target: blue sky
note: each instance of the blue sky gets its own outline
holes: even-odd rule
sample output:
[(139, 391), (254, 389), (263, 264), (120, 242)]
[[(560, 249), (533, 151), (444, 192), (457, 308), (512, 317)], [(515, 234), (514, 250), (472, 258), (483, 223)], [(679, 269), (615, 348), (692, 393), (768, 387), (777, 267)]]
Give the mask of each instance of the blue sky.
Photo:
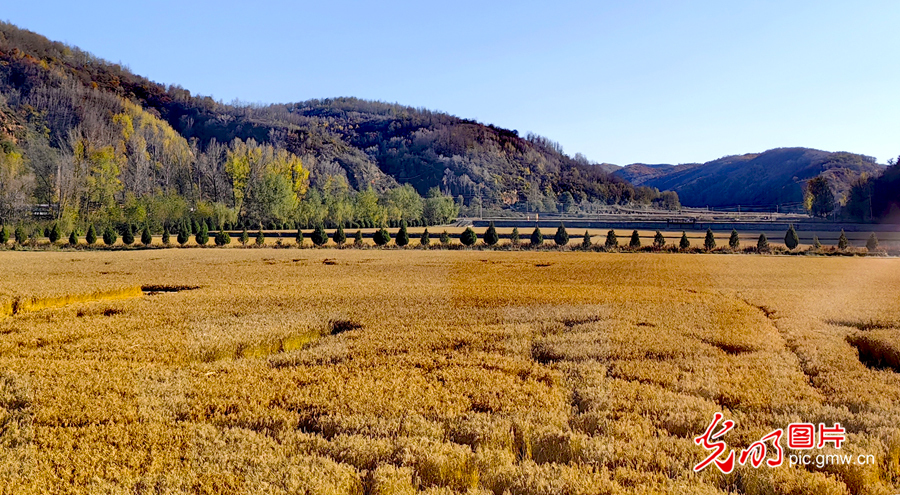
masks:
[(805, 146), (834, 151), (846, 150), (874, 156), (883, 163), (900, 152), (900, 2), (774, 1), (591, 1), (477, 1), (435, 2), (411, 1), (250, 2), (162, 1), (147, 2), (17, 2), (4, 6), (1, 16), (19, 26), (79, 47), (163, 84), (175, 84), (222, 101), (287, 102), (338, 96), (353, 96), (428, 108), (525, 132), (531, 131), (558, 141), (570, 155), (580, 152), (596, 162), (686, 163), (785, 146)]

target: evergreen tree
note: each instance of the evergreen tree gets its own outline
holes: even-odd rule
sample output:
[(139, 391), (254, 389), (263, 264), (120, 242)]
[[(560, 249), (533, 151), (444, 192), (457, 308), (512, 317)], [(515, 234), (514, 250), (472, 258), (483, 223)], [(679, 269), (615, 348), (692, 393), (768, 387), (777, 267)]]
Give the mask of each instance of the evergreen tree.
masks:
[(171, 235), (168, 226), (166, 225), (163, 230), (162, 237), (162, 241), (163, 245), (168, 246), (170, 243), (171, 239)]
[(679, 248), (682, 250), (686, 250), (686, 249), (690, 248), (690, 242), (687, 236), (685, 231), (684, 230), (682, 236), (680, 239), (679, 244)]
[(141, 238), (141, 243), (145, 246), (149, 246), (152, 242), (152, 236), (150, 231), (149, 226), (145, 225), (142, 231)]
[(543, 236), (538, 226), (537, 225), (531, 235), (530, 240), (531, 248), (536, 248), (540, 247), (543, 243)]
[(297, 232), (295, 236), (295, 241), (298, 246), (299, 247), (303, 247), (304, 241), (304, 235), (301, 229), (301, 228), (298, 227)]
[(219, 229), (215, 236), (214, 241), (216, 245), (221, 247), (225, 245), (230, 244), (231, 240), (230, 235), (223, 229)]
[(474, 245), (477, 241), (477, 236), (474, 231), (471, 227), (467, 227), (464, 231), (460, 236), (460, 241), (464, 246), (468, 247)]
[(93, 225), (90, 225), (86, 234), (86, 241), (88, 245), (92, 245), (96, 243), (97, 241), (97, 236), (95, 228)]
[(822, 245), (818, 237), (819, 236), (814, 236), (813, 243), (813, 247), (817, 250), (822, 248)]
[[(255, 241), (255, 245), (258, 246), (264, 246), (265, 244), (265, 236), (262, 227), (260, 227), (256, 236)], [(302, 238), (301, 236), (301, 241), (302, 243)], [(300, 235), (302, 236), (302, 233)]]
[(76, 246), (78, 243), (78, 237), (75, 230), (72, 230), (69, 237), (68, 242), (69, 246)]
[(354, 238), (354, 242), (355, 246), (359, 247), (363, 246), (364, 242), (364, 238), (362, 233), (361, 230), (357, 230), (357, 231)]
[(61, 233), (58, 224), (54, 223), (52, 227), (47, 236), (51, 243), (55, 243), (61, 238)]
[(554, 236), (554, 240), (557, 246), (562, 247), (567, 245), (569, 241), (569, 236), (567, 232), (563, 223), (560, 224)]
[(49, 226), (45, 226), (43, 230), (43, 236), (49, 238), (50, 234), (50, 228)]
[(9, 232), (8, 228), (4, 225), (0, 227), (0, 245), (5, 245), (8, 243), (10, 235)]
[(517, 246), (519, 245), (521, 241), (520, 239), (520, 235), (517, 227), (514, 227), (510, 237), (512, 246)]
[(765, 252), (769, 250), (768, 240), (765, 234), (761, 233), (758, 239), (757, 246), (757, 251), (761, 252)]
[(194, 235), (199, 232), (199, 227), (198, 223), (195, 219), (191, 219), (190, 222), (190, 235)]
[(844, 250), (848, 248), (849, 244), (848, 240), (843, 229), (842, 228), (840, 236), (838, 240), (838, 249), (840, 250)]
[(122, 241), (126, 246), (131, 245), (134, 241), (133, 229), (131, 224), (126, 224), (123, 230), (122, 235)]
[(664, 237), (658, 229), (655, 234), (653, 244), (655, 248), (661, 249), (665, 247), (666, 242)]
[(607, 234), (606, 240), (604, 245), (606, 249), (614, 249), (618, 247), (618, 241), (617, 236), (614, 230), (610, 229)]
[(716, 243), (713, 231), (709, 227), (705, 236), (704, 243), (704, 247), (708, 252), (716, 248)]
[(499, 241), (499, 236), (497, 232), (493, 221), (491, 221), (488, 227), (483, 236), (484, 241), (486, 245), (491, 246), (495, 246)]
[(240, 236), (239, 241), (240, 242), (242, 246), (247, 246), (246, 245), (249, 241), (249, 235), (248, 231), (246, 227), (244, 227)]
[(877, 250), (878, 246), (878, 240), (874, 232), (872, 232), (866, 243), (867, 250), (870, 252)]
[(451, 242), (451, 238), (448, 232), (446, 230), (441, 233), (440, 240), (441, 244), (445, 247), (449, 246), (450, 242)]
[(397, 246), (404, 247), (409, 244), (409, 240), (410, 240), (407, 229), (407, 223), (405, 220), (401, 220), (400, 228), (398, 232), (396, 237), (395, 242)]
[(386, 228), (383, 227), (374, 233), (373, 239), (374, 243), (378, 246), (383, 246), (389, 243), (391, 239), (390, 235)]
[(209, 238), (207, 226), (205, 222), (199, 222), (198, 230), (195, 236), (195, 240), (199, 246), (205, 246), (208, 242)]
[(184, 246), (189, 240), (189, 226), (185, 221), (178, 230), (176, 239), (179, 245)]
[(27, 235), (24, 228), (21, 226), (17, 226), (14, 232), (15, 240), (16, 244), (23, 245), (27, 242)]
[(318, 223), (310, 237), (312, 241), (315, 246), (322, 246), (327, 243), (328, 237), (325, 231), (323, 223)]
[(730, 249), (735, 250), (739, 248), (740, 244), (739, 235), (735, 228), (731, 232), (729, 239), (729, 245)]
[(799, 244), (799, 237), (792, 224), (791, 224), (788, 230), (785, 235), (784, 240), (786, 247), (790, 250), (795, 249)]
[(111, 226), (107, 226), (103, 234), (103, 240), (106, 245), (109, 246), (113, 245), (117, 239), (117, 235), (115, 231)]
[(343, 228), (342, 224), (338, 224), (337, 228), (334, 233), (332, 237), (333, 240), (338, 247), (342, 247), (345, 242), (346, 242), (347, 238)]
[(641, 247), (641, 243), (638, 231), (634, 229), (629, 242), (629, 247), (633, 249), (636, 249)]
[(583, 236), (583, 237), (581, 245), (582, 249), (589, 250), (592, 246), (591, 236), (589, 232), (589, 231), (586, 230)]
[(428, 229), (426, 228), (423, 232), (420, 238), (420, 245), (424, 247), (428, 247), (430, 244), (430, 237)]

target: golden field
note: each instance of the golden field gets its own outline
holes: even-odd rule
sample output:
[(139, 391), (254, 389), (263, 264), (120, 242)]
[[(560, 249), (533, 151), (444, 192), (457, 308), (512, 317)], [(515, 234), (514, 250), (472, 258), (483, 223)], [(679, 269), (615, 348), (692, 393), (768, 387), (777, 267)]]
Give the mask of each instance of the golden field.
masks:
[[(900, 259), (572, 252), (232, 248), (115, 251), (0, 252), (0, 300), (13, 310), (0, 323), (0, 493), (113, 493), (496, 494), (691, 493), (894, 494), (900, 486), (900, 305)], [(868, 465), (755, 468), (740, 466), (727, 476), (709, 468), (697, 475), (691, 468), (708, 454), (693, 442), (719, 410), (738, 424), (725, 438), (731, 448), (745, 447), (771, 430), (794, 422), (841, 423), (849, 434), (843, 452), (872, 454), (877, 462)]]

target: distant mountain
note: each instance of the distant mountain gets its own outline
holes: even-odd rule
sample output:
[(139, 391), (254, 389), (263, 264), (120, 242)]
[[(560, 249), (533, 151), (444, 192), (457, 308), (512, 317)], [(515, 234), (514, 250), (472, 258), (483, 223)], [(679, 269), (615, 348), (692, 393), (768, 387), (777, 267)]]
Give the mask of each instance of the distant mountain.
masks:
[(781, 204), (802, 202), (805, 182), (820, 175), (828, 179), (835, 197), (839, 200), (846, 197), (853, 183), (863, 175), (876, 176), (883, 172), (884, 166), (877, 164), (873, 157), (845, 152), (829, 152), (806, 148), (777, 148), (762, 153), (730, 156), (701, 164), (660, 165), (631, 164), (615, 171), (615, 175), (637, 186), (646, 186), (677, 192), (683, 205), (698, 207), (711, 206), (718, 207), (742, 205), (771, 206)]

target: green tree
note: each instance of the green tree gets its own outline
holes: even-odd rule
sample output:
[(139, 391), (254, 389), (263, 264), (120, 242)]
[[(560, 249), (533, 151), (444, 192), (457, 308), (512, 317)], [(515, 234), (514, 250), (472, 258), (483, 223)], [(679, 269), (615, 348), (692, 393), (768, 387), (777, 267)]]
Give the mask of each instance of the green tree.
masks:
[(491, 221), (488, 227), (483, 236), (484, 241), (486, 245), (491, 246), (495, 246), (499, 241), (499, 236), (496, 229), (493, 221)]
[(27, 241), (28, 237), (26, 231), (21, 225), (16, 227), (14, 234), (16, 244), (20, 245), (24, 245)]
[(733, 250), (737, 250), (740, 245), (739, 235), (735, 228), (731, 232), (729, 239), (729, 248)]
[(301, 228), (298, 227), (295, 237), (295, 241), (298, 247), (303, 247), (304, 241), (304, 235), (301, 229)]
[(207, 226), (205, 222), (200, 222), (198, 231), (195, 235), (195, 240), (199, 246), (204, 246), (207, 244), (209, 239), (208, 230)]
[(867, 241), (866, 245), (867, 249), (869, 252), (873, 252), (878, 249), (878, 240), (874, 232), (873, 231)]
[(562, 247), (567, 245), (569, 241), (569, 236), (564, 226), (561, 222), (554, 236), (554, 240), (557, 246)]
[(629, 247), (633, 249), (636, 249), (641, 247), (641, 243), (638, 231), (637, 230), (633, 230), (629, 243)]
[(78, 243), (78, 237), (75, 230), (71, 230), (69, 238), (67, 243), (71, 246), (76, 246)]
[(0, 245), (5, 245), (8, 243), (10, 235), (9, 232), (8, 228), (4, 225), (0, 227)]
[(709, 227), (705, 235), (704, 244), (704, 248), (708, 251), (714, 250), (716, 247), (716, 242), (713, 231)]
[(537, 225), (531, 235), (530, 240), (531, 248), (536, 248), (540, 247), (543, 243), (543, 235), (538, 226)]
[(312, 241), (315, 246), (322, 246), (327, 243), (328, 237), (325, 231), (323, 223), (318, 223), (310, 237)]
[(520, 239), (520, 235), (517, 227), (514, 227), (510, 237), (512, 246), (517, 246), (519, 245), (521, 241)]
[(58, 224), (54, 223), (47, 236), (51, 243), (52, 244), (56, 243), (61, 237), (61, 233)]
[(657, 230), (655, 234), (653, 244), (655, 248), (660, 249), (664, 248), (666, 243), (665, 239), (662, 233), (658, 230)]
[(607, 234), (606, 240), (604, 245), (606, 249), (614, 249), (618, 247), (618, 241), (617, 236), (614, 230), (610, 229)]
[(451, 239), (449, 234), (445, 229), (440, 236), (440, 243), (445, 247), (449, 246)]
[(409, 244), (409, 240), (410, 240), (407, 229), (407, 223), (404, 218), (401, 222), (400, 228), (398, 232), (396, 237), (395, 242), (397, 246), (404, 247)]
[(168, 246), (171, 240), (171, 235), (168, 227), (167, 225), (163, 227), (162, 240), (163, 245), (164, 245)]
[(426, 198), (424, 202), (423, 213), (423, 219), (426, 225), (439, 225), (446, 224), (454, 220), (459, 215), (459, 206), (454, 202), (453, 198), (442, 194), (439, 189), (435, 187), (429, 190)]
[(583, 236), (581, 246), (582, 249), (587, 250), (591, 248), (592, 246), (592, 242), (590, 233), (586, 230)]
[(799, 237), (792, 224), (791, 223), (788, 230), (785, 235), (784, 240), (786, 247), (790, 250), (795, 249), (799, 244)]
[(828, 179), (822, 176), (818, 176), (808, 181), (807, 183), (804, 203), (807, 209), (813, 216), (824, 217), (831, 213), (835, 207), (835, 201), (834, 196), (830, 189)]
[(682, 237), (680, 239), (679, 243), (679, 247), (681, 250), (685, 250), (689, 248), (690, 248), (690, 242), (686, 234), (687, 233), (683, 231)]
[(230, 235), (223, 229), (219, 229), (214, 238), (215, 245), (220, 247), (225, 245), (230, 244), (231, 240)]
[(260, 247), (265, 245), (265, 236), (262, 228), (260, 227), (256, 236), (255, 241), (256, 246), (260, 246)]
[(122, 240), (124, 245), (128, 246), (134, 243), (134, 235), (133, 226), (130, 224), (125, 224), (122, 234)]
[(86, 234), (86, 241), (88, 245), (92, 245), (96, 243), (97, 241), (97, 234), (94, 226), (90, 225)]
[(847, 238), (843, 229), (842, 228), (838, 241), (838, 249), (843, 251), (849, 247), (849, 243)]
[(242, 231), (242, 232), (240, 236), (239, 241), (242, 246), (246, 246), (246, 245), (249, 241), (249, 234), (247, 228), (245, 227)]
[(474, 231), (471, 227), (467, 227), (461, 235), (460, 237), (460, 241), (464, 246), (469, 247), (473, 245), (477, 242), (477, 236)]
[(183, 246), (187, 244), (189, 240), (189, 226), (185, 221), (178, 230), (176, 239), (179, 245)]
[(758, 239), (757, 246), (757, 252), (765, 252), (769, 250), (769, 246), (767, 238), (765, 234), (761, 233)]
[(345, 242), (346, 242), (347, 238), (343, 228), (342, 224), (338, 224), (337, 228), (334, 233), (332, 237), (333, 240), (338, 247), (342, 247)]
[(429, 232), (427, 228), (425, 228), (420, 238), (420, 245), (424, 247), (428, 247), (430, 244), (430, 237)]
[(141, 243), (145, 246), (149, 246), (152, 242), (152, 236), (150, 231), (149, 226), (145, 225), (142, 231), (141, 238)]
[(357, 231), (354, 237), (354, 242), (355, 246), (359, 247), (363, 246), (364, 242), (363, 234), (362, 234), (361, 230), (357, 230)]
[(374, 243), (378, 246), (383, 246), (389, 243), (391, 239), (389, 232), (383, 227), (374, 233), (373, 239)]
[(103, 238), (104, 242), (107, 246), (111, 246), (115, 243), (117, 239), (117, 235), (115, 231), (111, 226), (107, 226), (103, 234)]

